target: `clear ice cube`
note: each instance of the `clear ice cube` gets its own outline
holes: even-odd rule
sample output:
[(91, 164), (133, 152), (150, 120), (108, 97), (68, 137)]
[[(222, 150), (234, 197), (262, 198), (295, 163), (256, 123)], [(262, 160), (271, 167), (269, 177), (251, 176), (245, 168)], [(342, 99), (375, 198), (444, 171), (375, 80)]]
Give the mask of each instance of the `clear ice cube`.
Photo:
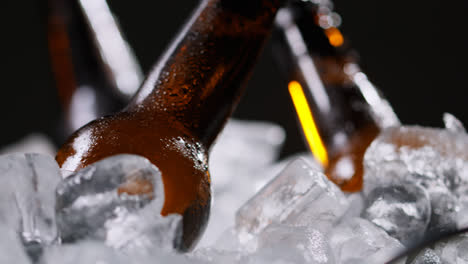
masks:
[(366, 208), (363, 212), (363, 218), (367, 219), (384, 230), (391, 236), (397, 239), (403, 244), (409, 246), (419, 241), (423, 236), (428, 226), (431, 215), (431, 210), (430, 201), (428, 195), (424, 189), (415, 184), (406, 182), (401, 184), (376, 188), (366, 196)]
[(266, 260), (282, 260), (288, 263), (326, 263), (328, 264), (335, 263), (333, 253), (324, 234), (319, 231), (309, 227), (298, 227), (282, 225), (271, 225), (259, 234), (258, 243), (258, 252), (254, 255), (253, 259), (259, 258), (266, 262)]
[(333, 228), (329, 235), (329, 239), (330, 245), (334, 252), (337, 263), (384, 263), (399, 254), (404, 248), (402, 244), (397, 240), (391, 237), (383, 230), (367, 220), (359, 218), (353, 218), (342, 222)]
[(31, 241), (35, 241), (39, 243), (50, 243), (55, 239), (57, 235), (55, 215), (55, 188), (61, 179), (58, 165), (52, 157), (40, 154), (8, 154), (0, 156), (0, 178), (3, 190), (0, 194), (0, 222), (8, 226), (22, 235), (22, 238), (26, 244)]
[(208, 246), (215, 242), (218, 235), (229, 227), (234, 225), (234, 219), (235, 211), (268, 181), (275, 175), (271, 173), (270, 168), (279, 155), (279, 151), (285, 137), (284, 130), (279, 126), (271, 123), (263, 122), (243, 121), (231, 119), (227, 124), (217, 140), (210, 154), (210, 171), (212, 182), (214, 201), (212, 205), (208, 227), (197, 247)]
[(247, 239), (242, 239), (239, 235), (239, 234), (234, 227), (231, 227), (226, 230), (219, 235), (215, 243), (213, 243), (210, 247), (214, 248), (214, 249), (222, 251), (245, 252), (253, 252), (256, 248), (256, 244), (254, 247), (250, 247), (250, 245), (243, 243), (241, 243)]
[(436, 253), (435, 251), (429, 248), (425, 248), (427, 249), (424, 249), (420, 252), (417, 255), (411, 263), (412, 264), (442, 264), (442, 262), (440, 258)]
[(240, 233), (257, 234), (272, 223), (280, 223), (298, 226), (308, 226), (325, 233), (330, 229), (333, 225), (345, 212), (348, 207), (348, 202), (346, 198), (339, 188), (327, 179), (325, 175), (315, 170), (305, 161), (301, 159), (297, 159), (289, 164), (280, 174), (271, 181), (246, 203), (238, 211), (236, 215), (236, 228)]
[(103, 241), (109, 246), (120, 249), (148, 251), (154, 248), (171, 249), (181, 241), (181, 215), (170, 215), (164, 218), (160, 214), (164, 201), (164, 190), (160, 171), (146, 159), (140, 156), (124, 154), (110, 157), (89, 166), (67, 177), (57, 188), (57, 222), (61, 239), (65, 242), (72, 242), (85, 239), (93, 239)]
[(341, 217), (340, 221), (345, 221), (351, 218), (360, 217), (365, 207), (365, 201), (362, 193), (360, 192), (355, 192), (357, 193), (352, 193), (346, 194), (348, 201), (349, 205), (347, 210), (345, 214)]

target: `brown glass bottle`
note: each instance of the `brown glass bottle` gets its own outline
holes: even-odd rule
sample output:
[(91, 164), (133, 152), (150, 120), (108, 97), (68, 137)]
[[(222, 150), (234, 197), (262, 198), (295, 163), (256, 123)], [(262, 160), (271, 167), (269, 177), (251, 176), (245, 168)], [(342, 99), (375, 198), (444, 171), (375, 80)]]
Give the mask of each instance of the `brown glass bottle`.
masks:
[[(208, 150), (236, 105), (254, 63), (270, 33), (276, 12), (283, 0), (208, 0), (202, 2), (184, 28), (158, 62), (140, 89), (127, 107), (116, 114), (93, 121), (75, 133), (59, 151), (56, 158), (62, 168), (68, 170), (77, 170), (106, 157), (121, 153), (129, 153), (141, 155), (147, 158), (161, 170), (165, 189), (165, 203), (161, 213), (165, 215), (171, 213), (183, 213), (183, 243), (182, 250), (188, 250), (198, 239), (205, 227), (209, 213), (211, 199), (210, 180), (208, 169)], [(133, 189), (121, 191), (128, 192), (140, 191)]]
[(78, 128), (100, 116), (114, 112), (122, 108), (136, 91), (141, 83), (141, 71), (131, 50), (123, 38), (113, 16), (108, 7), (105, 0), (48, 0), (41, 2), (46, 12), (50, 57), (64, 116), (59, 127), (58, 137), (61, 142)]
[(338, 28), (339, 16), (331, 11), (331, 5), (317, 5), (309, 1), (293, 1), (286, 7), (278, 12), (275, 51), (281, 65), (285, 66), (284, 71), (289, 73), (289, 89), (306, 138), (313, 153), (322, 164), (328, 177), (346, 191), (357, 191), (362, 188), (363, 166), (363, 158), (365, 150), (383, 127), (398, 124), (398, 120), (389, 104), (360, 70), (356, 58), (356, 54), (350, 49)]

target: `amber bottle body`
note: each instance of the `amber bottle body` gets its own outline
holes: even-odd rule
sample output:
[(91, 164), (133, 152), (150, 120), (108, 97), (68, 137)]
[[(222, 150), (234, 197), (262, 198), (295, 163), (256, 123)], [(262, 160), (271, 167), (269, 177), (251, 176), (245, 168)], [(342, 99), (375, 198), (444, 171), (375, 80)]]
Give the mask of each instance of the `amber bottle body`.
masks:
[(69, 170), (77, 170), (108, 156), (123, 153), (129, 153), (141, 155), (147, 158), (161, 170), (164, 184), (165, 200), (162, 214), (179, 213), (184, 215), (183, 250), (187, 250), (195, 243), (205, 227), (208, 218), (211, 199), (210, 182), (208, 167), (208, 150), (236, 105), (256, 58), (271, 30), (275, 14), (282, 1), (252, 0), (204, 0), (169, 48), (163, 55), (129, 105), (119, 113), (96, 120), (76, 132), (58, 152), (57, 159), (62, 168)]

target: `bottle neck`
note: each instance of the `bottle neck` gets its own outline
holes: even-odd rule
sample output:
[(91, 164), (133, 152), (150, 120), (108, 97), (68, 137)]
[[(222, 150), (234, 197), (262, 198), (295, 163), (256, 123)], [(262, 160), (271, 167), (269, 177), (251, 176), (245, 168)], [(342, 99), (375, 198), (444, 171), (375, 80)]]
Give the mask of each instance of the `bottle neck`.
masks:
[(330, 155), (341, 152), (343, 147), (360, 131), (378, 131), (381, 127), (397, 124), (398, 120), (388, 103), (382, 98), (377, 90), (359, 69), (354, 52), (347, 47), (347, 43), (338, 28), (338, 23), (333, 23), (333, 17), (338, 16), (326, 8), (321, 10), (317, 5), (310, 3), (296, 2), (281, 10), (276, 21), (278, 37), (276, 52), (285, 67), (285, 72), (289, 72), (289, 78), (297, 82), (301, 87), (308, 101), (319, 134)]
[(167, 51), (159, 61), (130, 104), (125, 111), (142, 111), (156, 113), (165, 113), (179, 123), (183, 125), (208, 147), (212, 144), (225, 122), (236, 106), (245, 83), (269, 33), (277, 10), (282, 1), (252, 0), (210, 0), (203, 2)]

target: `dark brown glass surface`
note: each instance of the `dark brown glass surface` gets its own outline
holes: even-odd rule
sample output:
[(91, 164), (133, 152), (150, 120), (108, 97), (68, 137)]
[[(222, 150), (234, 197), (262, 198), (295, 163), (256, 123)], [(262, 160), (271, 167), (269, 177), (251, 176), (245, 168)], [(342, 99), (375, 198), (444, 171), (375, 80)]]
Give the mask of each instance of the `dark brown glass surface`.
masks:
[[(284, 67), (284, 71), (289, 73), (288, 78), (300, 83), (309, 102), (312, 114), (322, 140), (328, 153), (328, 164), (323, 164), (328, 177), (345, 191), (358, 191), (362, 188), (363, 168), (363, 158), (365, 151), (372, 141), (379, 133), (381, 127), (369, 104), (365, 99), (359, 85), (353, 80), (352, 75), (346, 71), (348, 65), (352, 65), (358, 71), (355, 53), (349, 49), (348, 44), (345, 39), (340, 45), (332, 45), (325, 28), (319, 25), (320, 16), (330, 15), (331, 11), (327, 8), (320, 10), (318, 6), (309, 2), (293, 1), (283, 10), (285, 17), (277, 23), (275, 52)], [(346, 159), (352, 162), (353, 176), (341, 175), (340, 162)], [(323, 87), (323, 94), (318, 94), (316, 87), (311, 87), (307, 80), (316, 76)], [(313, 64), (313, 69), (305, 67), (298, 61), (305, 58), (311, 60)], [(291, 43), (291, 31), (299, 32), (300, 36), (295, 43)], [(323, 96), (324, 94), (329, 103), (330, 108), (323, 107)], [(307, 50), (303, 53), (296, 43), (301, 41)], [(331, 25), (332, 30), (339, 31)]]
[[(192, 247), (204, 229), (208, 218), (211, 199), (210, 182), (207, 152), (237, 103), (243, 87), (271, 29), (275, 14), (282, 0), (211, 0), (202, 2), (182, 31), (156, 65), (130, 104), (119, 113), (93, 121), (75, 133), (59, 151), (56, 158), (62, 168), (74, 171), (109, 156), (121, 153), (129, 153), (141, 155), (147, 158), (161, 170), (164, 183), (165, 201), (161, 214), (178, 213), (183, 214), (184, 229), (182, 251)], [(122, 190), (122, 192), (134, 193), (140, 189), (133, 186), (130, 190)], [(144, 192), (145, 186), (140, 187)]]
[(76, 83), (72, 58), (71, 44), (68, 35), (67, 23), (66, 22), (67, 18), (63, 11), (63, 2), (53, 0), (49, 0), (45, 9), (46, 10), (48, 39), (49, 49), (52, 66), (56, 81), (56, 85), (61, 103), (63, 109), (67, 109), (71, 101), (71, 99), (77, 87)]

